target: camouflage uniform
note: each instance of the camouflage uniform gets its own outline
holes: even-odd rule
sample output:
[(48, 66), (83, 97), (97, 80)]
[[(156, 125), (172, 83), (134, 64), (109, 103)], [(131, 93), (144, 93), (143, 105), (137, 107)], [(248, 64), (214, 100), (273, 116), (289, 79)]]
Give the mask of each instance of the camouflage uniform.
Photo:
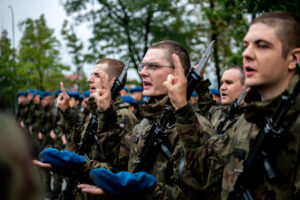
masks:
[[(88, 108), (91, 112), (84, 125), (80, 121), (78, 113), (69, 108), (64, 112), (62, 113), (66, 123), (65, 123), (71, 134), (71, 139), (73, 143), (78, 144), (81, 142), (93, 114), (97, 114), (98, 118), (97, 141), (96, 139), (86, 154), (91, 159), (84, 165), (83, 175), (89, 177), (90, 170), (96, 168), (105, 168), (116, 172), (122, 170), (127, 170), (128, 156), (128, 150), (123, 150), (125, 139), (125, 133), (131, 131), (135, 125), (136, 119), (133, 113), (127, 109), (125, 105), (121, 103), (121, 99), (119, 95), (112, 103), (112, 107), (105, 112), (104, 113), (100, 112), (94, 99), (89, 99), (87, 103)], [(91, 199), (96, 198), (95, 196), (83, 194), (85, 199)]]
[[(275, 159), (273, 166), (278, 177), (278, 182), (275, 184), (271, 184), (264, 175), (264, 168), (257, 170), (257, 176), (253, 177), (250, 191), (255, 198), (260, 199), (300, 199), (300, 166), (299, 162), (300, 142), (299, 132), (300, 120), (299, 114), (300, 108), (300, 97), (299, 94), (294, 104), (287, 114), (283, 123), (288, 129), (285, 133), (285, 137), (281, 138), (279, 146), (274, 146), (274, 152), (272, 152)], [(223, 182), (222, 199), (225, 199), (235, 184), (238, 174), (234, 169), (243, 169), (242, 161), (246, 159), (248, 155), (251, 141), (255, 139), (259, 131), (266, 123), (266, 118), (272, 115), (280, 100), (281, 96), (265, 101), (256, 100), (249, 95), (247, 95), (245, 101), (247, 103), (245, 107), (245, 113), (236, 124), (235, 129), (234, 136), (230, 143), (228, 163), (224, 169), (223, 178)], [(295, 82), (298, 81), (298, 77), (294, 77), (294, 78), (289, 85), (288, 90), (289, 91), (295, 86)], [(237, 150), (245, 153), (243, 157), (238, 155)]]
[(19, 123), (23, 121), (24, 121), (26, 112), (26, 104), (18, 104), (18, 109), (17, 115), (16, 117), (18, 123), (19, 121)]
[[(188, 158), (186, 153), (192, 148), (199, 145), (202, 140), (206, 140), (210, 137), (209, 133), (213, 133), (213, 129), (207, 120), (200, 116), (195, 114), (191, 105), (187, 103), (187, 105), (175, 112), (176, 120), (175, 126), (169, 130), (168, 138), (172, 152), (172, 156), (169, 161), (162, 152), (158, 153), (151, 169), (147, 170), (150, 173), (155, 176), (157, 182), (153, 188), (145, 193), (141, 194), (137, 194), (136, 198), (145, 199), (192, 199), (197, 197), (198, 183), (197, 183), (187, 167), (186, 162)], [(129, 155), (128, 172), (134, 172), (140, 160), (139, 156), (144, 146), (145, 140), (149, 132), (155, 121), (158, 121), (166, 107), (172, 107), (167, 96), (159, 102), (155, 103), (150, 99), (147, 104), (143, 106), (143, 114), (145, 118), (138, 124), (135, 126), (133, 131), (126, 134), (126, 144), (130, 150)], [(199, 134), (199, 137), (195, 137), (189, 141), (189, 148), (183, 149), (181, 137), (179, 136), (177, 132), (186, 132), (185, 127), (186, 120), (196, 121), (203, 124), (187, 134), (195, 135)]]

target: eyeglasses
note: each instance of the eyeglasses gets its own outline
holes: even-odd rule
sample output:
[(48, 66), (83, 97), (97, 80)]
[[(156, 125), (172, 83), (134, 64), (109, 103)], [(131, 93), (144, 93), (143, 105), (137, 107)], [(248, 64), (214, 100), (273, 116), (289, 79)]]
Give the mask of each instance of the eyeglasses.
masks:
[(149, 73), (154, 73), (156, 69), (164, 67), (173, 68), (175, 67), (173, 66), (163, 66), (156, 63), (151, 62), (147, 62), (145, 63), (141, 63), (138, 67), (138, 71), (141, 72), (145, 66), (146, 71)]

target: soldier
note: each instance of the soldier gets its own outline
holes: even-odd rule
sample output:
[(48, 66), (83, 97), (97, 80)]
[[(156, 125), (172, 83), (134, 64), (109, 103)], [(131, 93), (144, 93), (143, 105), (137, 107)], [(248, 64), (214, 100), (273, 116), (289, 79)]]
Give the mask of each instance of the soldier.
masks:
[[(140, 194), (133, 194), (132, 198), (147, 199), (179, 199), (196, 198), (198, 185), (195, 185), (194, 178), (184, 164), (188, 158), (186, 154), (189, 150), (183, 150), (182, 141), (178, 134), (178, 130), (185, 131), (185, 124), (187, 119), (199, 122), (202, 126), (187, 134), (194, 135), (194, 132), (202, 136), (202, 141), (210, 136), (206, 134), (214, 131), (208, 121), (194, 112), (191, 104), (187, 103), (186, 94), (186, 85), (183, 87), (179, 87), (181, 82), (186, 82), (185, 74), (190, 69), (190, 62), (188, 53), (181, 45), (173, 41), (166, 40), (151, 45), (145, 55), (139, 68), (139, 72), (142, 78), (144, 90), (143, 95), (151, 97), (143, 107), (144, 118), (140, 123), (135, 126), (133, 131), (127, 134), (129, 141), (127, 144), (130, 148), (128, 164), (128, 172), (145, 171), (153, 175), (157, 181), (153, 188)], [(176, 122), (167, 131), (167, 137), (165, 142), (169, 149), (171, 154), (169, 158), (160, 150), (150, 149), (151, 155), (144, 160), (150, 164), (144, 166), (143, 162), (144, 158), (140, 157), (148, 137), (152, 137), (153, 132), (151, 130), (155, 122), (158, 122), (161, 116), (166, 110), (170, 110), (172, 116), (176, 116)], [(110, 102), (110, 92), (107, 88), (105, 91), (94, 93), (94, 96), (100, 111), (108, 117), (115, 112)], [(190, 149), (199, 145), (200, 140), (196, 141), (192, 139), (189, 142)], [(85, 191), (88, 187), (82, 184), (80, 187)], [(98, 187), (99, 195), (104, 194)]]
[(17, 115), (16, 117), (17, 121), (20, 125), (21, 127), (21, 122), (23, 121), (25, 117), (25, 113), (26, 101), (27, 92), (19, 92), (17, 95), (18, 108)]
[[(285, 106), (279, 106), (282, 97), (287, 100), (285, 95), (290, 93), (299, 79), (299, 77), (296, 73), (296, 62), (300, 62), (300, 22), (299, 18), (289, 13), (283, 12), (273, 12), (263, 14), (255, 19), (251, 24), (247, 34), (244, 39), (243, 65), (246, 77), (245, 84), (252, 88), (245, 98), (244, 113), (230, 130), (228, 134), (227, 144), (223, 146), (223, 152), (228, 155), (223, 172), (221, 199), (227, 199), (229, 194), (235, 186), (237, 179), (244, 174), (243, 163), (248, 163), (248, 154), (253, 152), (253, 149), (257, 143), (256, 138), (262, 135), (257, 133), (265, 127), (268, 118), (274, 114), (276, 108), (283, 109)], [(269, 147), (268, 151), (260, 152), (259, 156), (265, 155), (269, 161), (264, 163), (267, 167), (268, 177), (261, 159), (247, 176), (246, 185), (243, 195), (248, 196), (248, 199), (300, 199), (299, 186), (299, 136), (298, 132), (299, 122), (299, 94), (297, 98), (281, 121), (275, 122), (283, 124), (284, 136), (268, 137), (269, 140), (263, 143), (265, 148)], [(197, 175), (199, 180), (203, 180), (203, 166), (198, 164), (205, 161), (201, 156), (205, 147), (203, 146), (194, 149), (190, 154), (191, 158), (188, 162), (190, 169)], [(210, 161), (218, 159), (218, 155), (219, 151), (214, 152), (214, 143), (209, 149), (213, 155)], [(208, 181), (205, 185), (210, 185), (216, 177), (214, 174), (209, 174)], [(185, 124), (187, 129), (193, 130), (197, 124), (196, 123)], [(181, 136), (185, 138), (185, 147), (188, 148), (189, 139), (183, 132)], [(233, 195), (230, 199), (242, 199), (242, 197)], [(270, 172), (275, 172), (276, 179), (268, 179), (274, 174)], [(275, 142), (270, 142), (270, 138), (274, 139)], [(210, 165), (211, 169), (216, 166)], [(279, 141), (275, 139), (279, 137)]]
[[(65, 124), (66, 124), (71, 133), (71, 140), (77, 145), (80, 152), (85, 155), (88, 160), (84, 165), (83, 171), (78, 172), (77, 175), (89, 179), (89, 174), (87, 172), (93, 168), (102, 167), (112, 170), (112, 171), (127, 170), (128, 156), (120, 158), (119, 155), (126, 154), (127, 150), (122, 148), (126, 146), (125, 133), (132, 130), (135, 123), (136, 119), (133, 113), (127, 109), (125, 105), (121, 103), (121, 98), (119, 93), (115, 99), (114, 98), (112, 104), (116, 111), (111, 118), (104, 117), (104, 114), (99, 112), (99, 108), (94, 99), (94, 94), (105, 89), (104, 86), (107, 86), (110, 90), (113, 84), (114, 79), (120, 75), (124, 67), (123, 63), (117, 60), (105, 58), (99, 60), (96, 64), (93, 72), (88, 80), (90, 87), (91, 96), (87, 102), (88, 108), (90, 110), (90, 114), (85, 124), (82, 124), (79, 118), (79, 114), (70, 109), (69, 102), (69, 97), (63, 88), (63, 84), (61, 81), (62, 94), (57, 98), (58, 105), (65, 120)], [(78, 194), (76, 188), (74, 191), (77, 198), (88, 198), (86, 195)], [(97, 133), (85, 141), (85, 137), (91, 133), (90, 131)], [(94, 116), (96, 116), (97, 123), (94, 127)], [(126, 81), (126, 77), (122, 83), (124, 88)], [(90, 123), (93, 130), (88, 129)], [(77, 181), (73, 183), (76, 184)]]
[[(233, 188), (240, 173), (243, 169), (243, 163), (254, 146), (250, 146), (258, 135), (259, 130), (263, 128), (267, 122), (266, 119), (271, 117), (277, 107), (282, 96), (291, 92), (299, 78), (299, 74), (296, 69), (296, 62), (300, 62), (300, 18), (285, 12), (274, 12), (263, 14), (255, 19), (251, 24), (247, 34), (244, 38), (243, 64), (246, 76), (246, 85), (252, 88), (245, 98), (246, 105), (243, 117), (236, 123), (236, 127), (229, 151), (228, 163), (224, 169), (223, 178), (223, 183), (222, 198), (226, 199), (229, 193)], [(285, 131), (279, 142), (270, 144), (266, 143), (263, 145), (270, 145), (271, 149), (268, 156), (271, 165), (277, 176), (275, 181), (270, 181), (264, 172), (264, 168), (262, 164), (255, 168), (255, 175), (248, 179), (248, 190), (254, 199), (300, 199), (299, 183), (299, 134), (298, 130), (299, 124), (299, 103), (300, 98), (299, 94), (297, 98), (280, 123), (285, 124), (283, 127)], [(259, 99), (254, 94), (255, 90), (258, 94)]]
[[(211, 113), (209, 119), (218, 134), (222, 134), (226, 132), (237, 120), (241, 114), (240, 110), (236, 107), (234, 112), (230, 119), (225, 119), (228, 114), (229, 109), (235, 109), (231, 107), (237, 105), (232, 105), (236, 99), (238, 99), (242, 92), (245, 87), (245, 76), (243, 68), (240, 66), (229, 66), (224, 72), (221, 79), (221, 85), (220, 89), (221, 93), (221, 105), (212, 108), (209, 112)], [(220, 125), (222, 121), (225, 124)], [(243, 103), (243, 100), (240, 102), (239, 103)]]

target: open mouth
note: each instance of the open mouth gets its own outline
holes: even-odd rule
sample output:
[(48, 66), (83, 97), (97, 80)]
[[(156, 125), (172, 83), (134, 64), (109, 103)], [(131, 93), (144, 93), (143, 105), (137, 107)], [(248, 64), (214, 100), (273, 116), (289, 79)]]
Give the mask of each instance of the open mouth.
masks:
[(221, 98), (224, 98), (228, 96), (227, 94), (223, 93), (221, 93)]
[(146, 89), (152, 87), (152, 83), (147, 81), (143, 81), (143, 88)]

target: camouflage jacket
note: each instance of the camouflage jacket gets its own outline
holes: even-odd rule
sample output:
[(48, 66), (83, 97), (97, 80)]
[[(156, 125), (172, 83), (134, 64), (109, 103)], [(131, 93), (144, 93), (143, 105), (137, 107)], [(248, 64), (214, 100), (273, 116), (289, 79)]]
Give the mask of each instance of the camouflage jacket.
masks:
[(104, 112), (102, 112), (98, 109), (95, 100), (91, 99), (87, 102), (90, 113), (87, 119), (85, 124), (82, 123), (78, 114), (74, 113), (74, 111), (67, 109), (63, 114), (64, 119), (69, 130), (71, 134), (71, 140), (76, 144), (81, 143), (89, 123), (92, 117), (92, 114), (96, 114), (98, 119), (98, 123), (97, 134), (94, 142), (87, 153), (86, 153), (90, 159), (85, 166), (85, 172), (95, 168), (106, 168), (115, 172), (121, 170), (127, 170), (128, 155), (127, 150), (123, 150), (124, 144), (123, 145), (125, 134), (126, 132), (131, 131), (135, 124), (136, 119), (133, 113), (127, 109), (125, 105), (121, 103), (121, 99), (119, 95), (113, 102), (111, 107)]
[[(273, 146), (274, 150), (271, 155), (274, 160), (271, 164), (272, 164), (278, 178), (276, 184), (271, 184), (265, 176), (263, 166), (256, 170), (256, 175), (248, 182), (251, 182), (249, 190), (255, 199), (300, 199), (300, 165), (299, 161), (300, 143), (300, 137), (299, 133), (300, 121), (299, 113), (300, 109), (300, 95), (298, 95), (297, 99), (288, 112), (283, 123), (286, 128), (284, 133), (285, 137), (281, 138), (279, 143)], [(248, 154), (251, 147), (251, 142), (253, 142), (259, 131), (266, 124), (266, 117), (271, 117), (281, 98), (281, 95), (273, 99), (265, 101), (261, 101), (252, 97), (249, 93), (245, 99), (246, 104), (244, 108), (244, 114), (237, 122), (229, 135), (231, 135), (231, 140), (228, 146), (228, 161), (223, 173), (222, 194), (222, 199), (226, 199), (229, 193), (232, 189), (239, 174), (238, 171), (243, 169), (243, 160), (247, 159)], [(286, 93), (292, 89), (298, 79), (296, 76), (291, 82)]]
[[(189, 157), (188, 157), (190, 150), (200, 145), (203, 139), (205, 141), (210, 137), (210, 133), (213, 133), (213, 128), (205, 118), (195, 113), (190, 103), (185, 106), (174, 113), (176, 118), (175, 126), (168, 131), (168, 137), (169, 146), (172, 151), (172, 155), (170, 161), (161, 151), (156, 155), (152, 168), (147, 171), (157, 178), (157, 182), (151, 191), (143, 194), (142, 195), (141, 199), (193, 199), (197, 198), (198, 192), (198, 183), (186, 164)], [(129, 172), (134, 172), (140, 160), (139, 156), (144, 146), (145, 140), (150, 133), (149, 132), (155, 121), (159, 120), (166, 107), (172, 107), (168, 97), (166, 97), (157, 103), (152, 103), (151, 98), (147, 105), (143, 105), (143, 114), (145, 118), (138, 124), (135, 127), (132, 133), (127, 134), (131, 140), (130, 153), (128, 167)], [(191, 121), (195, 121), (202, 125), (192, 130), (186, 129), (186, 123)], [(188, 143), (184, 149), (182, 141), (185, 134), (192, 136), (188, 141)], [(178, 134), (178, 132), (182, 133), (182, 137)]]
[(55, 114), (54, 107), (49, 105), (48, 105), (42, 108), (43, 112), (41, 117), (41, 121), (39, 125), (39, 129), (40, 131), (43, 135), (43, 147), (49, 147), (53, 146), (54, 142), (50, 135), (50, 131), (54, 129), (55, 118)]
[(25, 105), (21, 104), (18, 104), (18, 109), (16, 118), (18, 122), (20, 122), (24, 121), (26, 112), (26, 105), (24, 104)]

